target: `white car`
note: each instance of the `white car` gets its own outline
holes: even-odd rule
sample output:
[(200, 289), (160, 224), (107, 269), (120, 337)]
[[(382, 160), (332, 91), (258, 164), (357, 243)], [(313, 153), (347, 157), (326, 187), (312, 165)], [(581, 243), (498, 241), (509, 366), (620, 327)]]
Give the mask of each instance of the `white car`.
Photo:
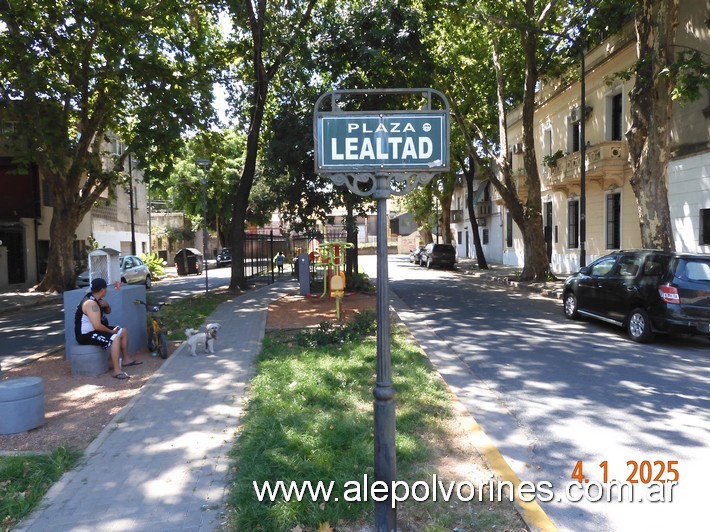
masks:
[[(128, 255), (119, 257), (119, 266), (121, 274), (121, 284), (144, 284), (147, 290), (151, 288), (151, 275), (148, 266), (138, 257), (134, 255)], [(90, 282), (88, 269), (78, 275), (76, 279), (76, 286), (80, 288), (89, 286)]]

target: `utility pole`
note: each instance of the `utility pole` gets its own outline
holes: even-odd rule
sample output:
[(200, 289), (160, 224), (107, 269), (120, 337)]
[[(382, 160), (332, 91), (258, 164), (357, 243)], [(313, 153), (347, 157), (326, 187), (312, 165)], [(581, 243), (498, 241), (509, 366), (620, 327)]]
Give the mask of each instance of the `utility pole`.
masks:
[(208, 159), (196, 159), (195, 164), (203, 169), (201, 178), (202, 186), (203, 219), (203, 261), (205, 277), (205, 291), (207, 295), (209, 290), (208, 281), (207, 247), (208, 243), (207, 217), (206, 200), (206, 169), (212, 162)]

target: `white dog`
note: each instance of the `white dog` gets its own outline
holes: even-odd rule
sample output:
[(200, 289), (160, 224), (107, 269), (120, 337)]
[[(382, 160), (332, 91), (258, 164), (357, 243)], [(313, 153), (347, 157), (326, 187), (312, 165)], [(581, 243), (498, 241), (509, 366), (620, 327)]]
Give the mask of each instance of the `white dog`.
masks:
[(206, 332), (200, 332), (197, 330), (189, 328), (184, 331), (187, 338), (187, 342), (190, 348), (190, 356), (196, 356), (196, 349), (198, 344), (203, 344), (206, 352), (214, 353), (214, 344), (218, 331), (221, 327), (221, 325), (217, 323), (211, 323), (206, 325)]

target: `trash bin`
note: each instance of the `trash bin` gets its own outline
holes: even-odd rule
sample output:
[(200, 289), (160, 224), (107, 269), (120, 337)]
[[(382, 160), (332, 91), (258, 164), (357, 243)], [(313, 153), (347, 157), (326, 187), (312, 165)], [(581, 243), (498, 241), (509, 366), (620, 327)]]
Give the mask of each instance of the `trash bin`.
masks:
[(175, 256), (175, 263), (178, 275), (182, 276), (187, 275), (194, 274), (198, 275), (202, 273), (204, 263), (202, 253), (198, 250), (194, 248), (183, 248), (178, 251)]

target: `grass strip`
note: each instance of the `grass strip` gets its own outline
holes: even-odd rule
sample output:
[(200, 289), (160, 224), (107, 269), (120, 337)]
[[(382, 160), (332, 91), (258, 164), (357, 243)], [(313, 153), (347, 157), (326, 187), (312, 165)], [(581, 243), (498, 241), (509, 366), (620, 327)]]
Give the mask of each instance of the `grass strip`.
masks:
[(0, 531), (5, 532), (12, 529), (17, 522), (30, 513), (39, 502), (50, 486), (60, 478), (62, 474), (75, 466), (82, 454), (79, 450), (61, 446), (49, 454), (38, 454), (15, 456), (0, 456)]
[[(356, 529), (373, 518), (373, 501), (348, 502), (344, 496), (354, 480), (363, 483), (364, 474), (374, 483), (373, 452), (373, 388), (375, 384), (376, 340), (371, 336), (361, 340), (338, 331), (333, 326), (322, 324), (318, 331), (306, 334), (270, 333), (265, 337), (256, 375), (252, 381), (249, 404), (232, 451), (233, 479), (229, 497), (231, 529), (280, 531), (301, 530), (329, 530), (331, 525), (340, 530)], [(425, 356), (399, 328), (393, 327), (391, 354), (393, 380), (396, 392), (396, 432), (397, 478), (405, 481), (428, 480), (437, 470), (433, 451), (446, 437), (443, 423), (452, 418), (448, 392), (431, 369)], [(449, 502), (425, 503), (409, 505), (408, 520), (416, 530), (472, 530), (517, 523), (517, 515), (509, 522), (487, 503), (454, 508)], [(254, 483), (261, 488), (267, 480), (273, 486), (280, 480), (286, 483), (310, 481), (314, 490), (318, 481), (333, 482), (333, 491), (327, 503), (322, 497), (313, 502), (308, 491), (301, 501), (280, 496), (274, 501), (257, 499)]]
[[(184, 329), (189, 328), (196, 328), (201, 325), (206, 318), (211, 315), (220, 304), (236, 296), (235, 294), (228, 292), (227, 287), (219, 287), (206, 294), (195, 295), (177, 300), (163, 307), (159, 313), (159, 317), (167, 332), (168, 340), (176, 341), (185, 339)], [(156, 304), (161, 301), (155, 301), (149, 294), (148, 298), (149, 304)]]

